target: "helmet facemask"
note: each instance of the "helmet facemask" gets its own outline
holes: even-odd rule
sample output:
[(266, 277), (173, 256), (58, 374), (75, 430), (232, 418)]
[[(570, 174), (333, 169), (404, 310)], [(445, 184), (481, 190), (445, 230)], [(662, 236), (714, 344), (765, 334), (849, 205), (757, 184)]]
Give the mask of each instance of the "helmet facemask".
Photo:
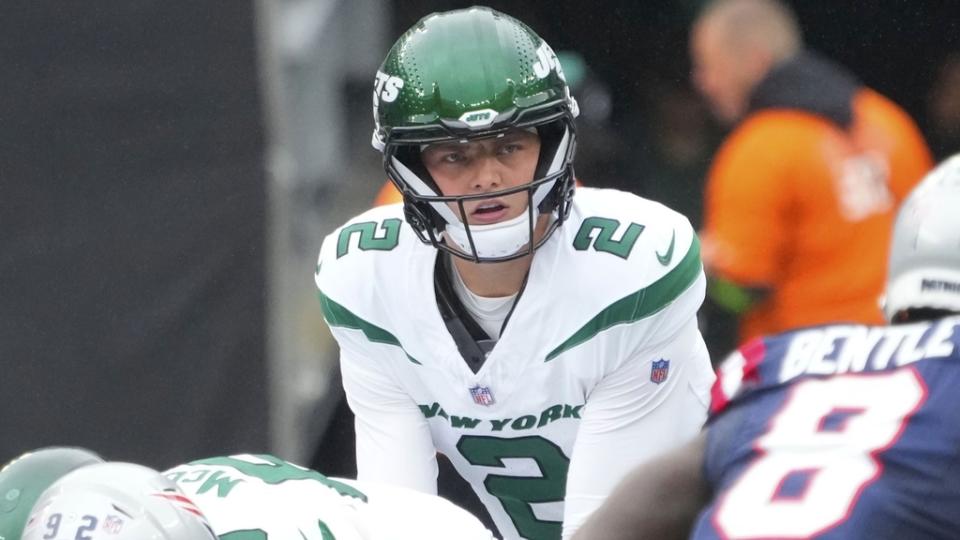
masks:
[[(574, 174), (572, 160), (575, 150), (575, 129), (570, 116), (561, 113), (538, 119), (539, 123), (511, 123), (502, 128), (470, 133), (451, 129), (446, 137), (412, 138), (384, 145), (384, 166), (389, 177), (403, 195), (406, 217), (420, 240), (448, 253), (475, 262), (503, 262), (531, 254), (543, 244), (568, 215), (574, 187)], [(452, 141), (468, 141), (500, 137), (517, 128), (535, 129), (540, 139), (540, 153), (532, 181), (518, 186), (491, 192), (454, 196), (443, 195), (419, 156), (425, 144)], [(465, 203), (502, 197), (522, 192), (526, 193), (526, 210), (522, 215), (500, 222), (481, 225), (469, 223)], [(546, 228), (538, 239), (536, 232), (541, 216), (549, 216)]]

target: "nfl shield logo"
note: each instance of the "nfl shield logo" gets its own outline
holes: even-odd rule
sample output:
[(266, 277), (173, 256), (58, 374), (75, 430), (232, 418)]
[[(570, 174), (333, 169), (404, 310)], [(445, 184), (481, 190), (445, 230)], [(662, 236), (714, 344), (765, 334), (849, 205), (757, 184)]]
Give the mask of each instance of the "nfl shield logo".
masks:
[(113, 515), (108, 515), (104, 521), (102, 527), (107, 533), (112, 534), (119, 534), (123, 527), (124, 521), (120, 517)]
[(656, 384), (659, 384), (666, 380), (668, 376), (669, 366), (669, 360), (661, 359), (652, 363), (650, 381)]
[(495, 401), (489, 387), (484, 387), (478, 385), (468, 389), (475, 403), (486, 406), (492, 405)]

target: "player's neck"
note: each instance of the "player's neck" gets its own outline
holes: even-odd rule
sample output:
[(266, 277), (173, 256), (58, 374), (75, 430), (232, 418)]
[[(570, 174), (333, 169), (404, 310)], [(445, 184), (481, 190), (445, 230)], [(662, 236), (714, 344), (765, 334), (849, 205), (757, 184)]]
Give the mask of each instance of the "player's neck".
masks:
[[(457, 257), (452, 257), (456, 269), (467, 288), (473, 293), (482, 297), (493, 298), (509, 296), (519, 293), (523, 286), (528, 272), (532, 263), (533, 254), (512, 260), (498, 263), (477, 263)], [(545, 233), (551, 219), (549, 215), (542, 215), (537, 223), (534, 232), (534, 242), (539, 242)]]
[(467, 288), (476, 295), (490, 298), (511, 296), (519, 292), (532, 262), (532, 254), (514, 260), (497, 263), (477, 263), (453, 256), (453, 262), (456, 269)]

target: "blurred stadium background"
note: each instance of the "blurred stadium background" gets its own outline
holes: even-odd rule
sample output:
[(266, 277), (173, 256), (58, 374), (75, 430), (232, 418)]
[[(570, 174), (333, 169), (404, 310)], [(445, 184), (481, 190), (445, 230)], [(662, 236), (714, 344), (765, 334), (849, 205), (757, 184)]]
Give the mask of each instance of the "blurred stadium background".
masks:
[[(431, 11), (470, 6), (470, 2), (427, 0), (253, 0), (81, 2), (8, 0), (0, 11), (3, 95), (0, 105), (0, 463), (29, 448), (53, 444), (85, 445), (110, 457), (163, 467), (196, 457), (240, 451), (269, 452), (300, 462), (334, 459), (316, 451), (340, 404), (335, 348), (322, 322), (311, 277), (322, 237), (347, 218), (367, 207), (384, 180), (378, 156), (370, 147), (370, 87), (376, 67), (400, 32)], [(488, 4), (523, 19), (561, 52), (583, 108), (578, 175), (586, 185), (614, 186), (664, 201), (699, 222), (703, 174), (722, 134), (690, 87), (686, 36), (699, 0), (664, 0), (645, 2), (529, 0)], [(960, 1), (794, 2), (808, 44), (852, 69), (866, 83), (902, 104), (920, 124), (939, 158), (960, 148)], [(715, 347), (723, 347), (723, 327), (714, 327)], [(347, 450), (328, 450), (351, 462)]]

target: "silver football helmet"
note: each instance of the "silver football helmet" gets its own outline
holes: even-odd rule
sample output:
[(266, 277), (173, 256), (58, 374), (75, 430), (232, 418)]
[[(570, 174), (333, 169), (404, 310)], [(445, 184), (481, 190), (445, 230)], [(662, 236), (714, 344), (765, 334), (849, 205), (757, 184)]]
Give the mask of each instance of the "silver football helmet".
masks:
[(887, 319), (893, 321), (899, 314), (912, 309), (930, 309), (960, 313), (960, 153), (946, 160), (927, 175), (905, 201), (898, 214), (892, 236), (886, 292), (883, 307)]
[(77, 538), (88, 540), (215, 540), (216, 536), (197, 507), (177, 488), (175, 483), (149, 468), (134, 464), (113, 462), (83, 467), (63, 477), (46, 490), (35, 505), (23, 533), (22, 540), (73, 540)]

